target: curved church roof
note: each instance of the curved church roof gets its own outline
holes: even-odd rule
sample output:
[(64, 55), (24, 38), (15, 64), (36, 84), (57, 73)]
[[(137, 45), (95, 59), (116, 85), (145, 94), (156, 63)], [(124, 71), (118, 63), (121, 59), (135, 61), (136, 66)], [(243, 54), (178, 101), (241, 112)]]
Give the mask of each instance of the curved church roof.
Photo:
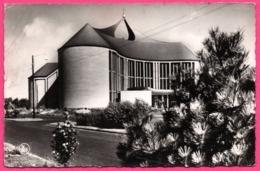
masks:
[[(81, 46), (91, 46), (108, 48), (117, 51), (121, 55), (130, 58), (134, 59), (147, 60), (157, 60), (161, 61), (163, 60), (172, 61), (179, 60), (183, 61), (192, 60), (198, 60), (194, 54), (184, 45), (180, 42), (164, 42), (158, 41), (142, 35), (140, 32), (134, 31), (125, 18), (124, 15), (117, 23), (109, 27), (100, 29), (92, 27), (90, 24), (87, 24), (80, 29), (73, 37), (60, 48), (60, 50), (65, 49), (70, 47)], [(120, 24), (123, 24), (128, 35), (128, 39), (118, 37), (116, 34)]]

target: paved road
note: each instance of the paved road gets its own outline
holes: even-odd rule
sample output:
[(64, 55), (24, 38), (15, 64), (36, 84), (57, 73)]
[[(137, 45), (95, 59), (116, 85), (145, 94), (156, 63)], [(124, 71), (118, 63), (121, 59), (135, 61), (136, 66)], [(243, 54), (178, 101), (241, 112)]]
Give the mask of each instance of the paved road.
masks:
[[(80, 146), (73, 159), (71, 164), (75, 166), (120, 166), (120, 161), (116, 155), (116, 148), (120, 138), (118, 134), (100, 132), (83, 130), (79, 130), (79, 138)], [(31, 147), (31, 152), (45, 158), (49, 158), (53, 159), (51, 152), (50, 142), (52, 139), (52, 132), (53, 128), (45, 125), (48, 123), (62, 121), (58, 118), (45, 118), (44, 121), (34, 122), (21, 122), (11, 121), (5, 120), (5, 141), (15, 145), (18, 145), (24, 142), (28, 143)]]

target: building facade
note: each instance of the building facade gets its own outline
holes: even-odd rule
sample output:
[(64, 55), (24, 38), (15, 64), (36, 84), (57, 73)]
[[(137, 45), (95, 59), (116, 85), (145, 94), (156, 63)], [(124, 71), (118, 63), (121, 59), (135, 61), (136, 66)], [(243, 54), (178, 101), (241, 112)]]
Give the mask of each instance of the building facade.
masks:
[(142, 99), (152, 106), (157, 107), (170, 106), (170, 97), (173, 92), (170, 83), (171, 78), (182, 70), (186, 71), (181, 77), (182, 80), (194, 76), (195, 71), (198, 66), (198, 61), (195, 55), (184, 45), (180, 42), (162, 42), (155, 40), (143, 35), (135, 30), (128, 23), (124, 15), (116, 24), (109, 27), (101, 29), (92, 27), (91, 25), (87, 24), (80, 30), (58, 50), (58, 66), (59, 76), (57, 79), (58, 85), (58, 108), (95, 108), (106, 107), (109, 102), (122, 101), (133, 101), (137, 98)]
[[(194, 60), (183, 60), (185, 61), (177, 60), (166, 60), (168, 61), (152, 60), (149, 61), (145, 60), (133, 59), (122, 56), (115, 51), (110, 50), (109, 55), (109, 78), (110, 82), (109, 91), (110, 102), (126, 100), (133, 101), (137, 97), (144, 99), (147, 99), (147, 95), (139, 96), (137, 95), (131, 98), (131, 94), (135, 93), (140, 94), (145, 91), (151, 91), (151, 97), (146, 101), (154, 107), (159, 107), (161, 108), (163, 104), (169, 107), (170, 103), (170, 97), (173, 92), (171, 84), (171, 79), (175, 76), (180, 73), (180, 70), (184, 71), (186, 74), (181, 75), (180, 79), (184, 80), (188, 78), (194, 77), (195, 71), (198, 67), (198, 61)], [(125, 97), (129, 95), (129, 98)]]
[(58, 91), (57, 93), (58, 85), (57, 79), (58, 77), (58, 64), (56, 63), (47, 63), (31, 76), (28, 78), (29, 92), (29, 96), (30, 106), (33, 107), (38, 107), (43, 106), (49, 108), (57, 108), (58, 104)]

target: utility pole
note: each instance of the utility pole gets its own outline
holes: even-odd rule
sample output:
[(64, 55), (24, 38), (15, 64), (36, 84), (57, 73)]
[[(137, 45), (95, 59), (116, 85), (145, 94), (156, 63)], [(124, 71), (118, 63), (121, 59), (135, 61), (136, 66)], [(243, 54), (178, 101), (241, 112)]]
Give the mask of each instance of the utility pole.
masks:
[[(32, 87), (33, 91), (32, 92), (33, 106), (33, 120), (36, 116), (35, 107), (35, 79), (34, 66), (35, 68), (34, 57), (35, 57), (43, 55), (44, 55), (46, 54), (42, 54), (38, 55), (34, 56), (36, 55), (32, 55)], [(45, 56), (45, 60), (48, 60), (47, 56), (46, 58)], [(37, 94), (38, 96), (38, 93)]]
[(35, 85), (34, 80), (35, 82), (34, 77), (34, 57), (32, 54), (32, 88), (33, 86), (32, 90), (33, 89), (32, 93), (33, 105), (33, 120), (35, 117), (35, 101), (34, 97)]

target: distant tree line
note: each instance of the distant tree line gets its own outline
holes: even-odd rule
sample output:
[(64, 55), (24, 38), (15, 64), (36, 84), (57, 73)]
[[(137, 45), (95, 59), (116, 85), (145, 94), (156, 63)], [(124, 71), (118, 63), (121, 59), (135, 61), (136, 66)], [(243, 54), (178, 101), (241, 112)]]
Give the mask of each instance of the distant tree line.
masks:
[(24, 108), (29, 109), (30, 107), (30, 103), (28, 99), (26, 98), (22, 98), (20, 99), (16, 98), (14, 99), (10, 97), (11, 98), (5, 98), (4, 101), (4, 107), (5, 109), (14, 108)]

